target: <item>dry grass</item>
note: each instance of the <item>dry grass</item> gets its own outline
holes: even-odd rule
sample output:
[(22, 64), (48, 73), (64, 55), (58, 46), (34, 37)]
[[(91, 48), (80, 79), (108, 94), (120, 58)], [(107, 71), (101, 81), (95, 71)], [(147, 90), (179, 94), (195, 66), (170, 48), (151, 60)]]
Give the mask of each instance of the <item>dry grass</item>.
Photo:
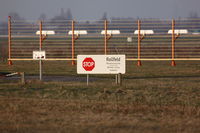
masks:
[(41, 99), (17, 98), (1, 98), (1, 108), (0, 112), (1, 116), (0, 119), (1, 123), (0, 126), (0, 130), (4, 132), (35, 132), (48, 132), (52, 133), (57, 132), (117, 132), (121, 133), (124, 132), (151, 132), (149, 133), (161, 132), (165, 133), (172, 132), (179, 132), (183, 133), (190, 132), (198, 133), (200, 130), (200, 107), (178, 106), (155, 106), (143, 105), (132, 103), (128, 104), (120, 103), (115, 101), (111, 102), (104, 101), (82, 100), (63, 100)]
[[(104, 132), (109, 133), (115, 132), (120, 133), (162, 133), (200, 133), (200, 83), (199, 64), (189, 64), (183, 63), (175, 67), (166, 66), (167, 62), (159, 64), (156, 62), (152, 63), (146, 62), (143, 67), (138, 68), (131, 62), (128, 66), (126, 75), (123, 75), (124, 79), (121, 87), (115, 85), (113, 75), (92, 75), (92, 77), (100, 77), (100, 80), (92, 81), (88, 87), (85, 82), (40, 82), (36, 80), (28, 80), (26, 84), (22, 85), (14, 81), (0, 79), (0, 133), (7, 133), (63, 133), (68, 132), (72, 133), (76, 132), (87, 133), (100, 133)], [(52, 66), (47, 64), (44, 73), (50, 75), (76, 75), (76, 69), (64, 63), (52, 65), (57, 69), (52, 69)], [(6, 71), (24, 71), (29, 74), (37, 74), (36, 64), (30, 65), (33, 64), (29, 62), (26, 64), (33, 67), (27, 68), (16, 62), (16, 66), (8, 67), (4, 64), (0, 65), (0, 69)]]
[[(196, 133), (200, 132), (200, 90), (192, 88), (185, 88), (181, 86), (175, 89), (170, 87), (173, 81), (162, 81), (163, 85), (156, 86), (153, 81), (145, 82), (152, 85), (148, 88), (143, 87), (139, 88), (131, 87), (131, 84), (127, 81), (127, 86), (118, 87), (113, 85), (113, 87), (105, 88), (105, 83), (99, 82), (92, 83), (88, 87), (84, 85), (85, 83), (72, 83), (51, 82), (45, 83), (37, 81), (30, 81), (25, 85), (20, 85), (15, 83), (8, 85), (4, 84), (1, 85), (0, 94), (0, 131), (7, 133), (13, 132), (18, 133), (24, 132), (29, 133), (36, 132), (41, 133), (80, 132), (95, 132), (99, 133), (104, 132), (108, 133), (112, 132), (125, 133), (130, 133), (134, 132), (138, 133), (142, 132), (155, 133), (180, 133)], [(177, 86), (183, 82), (177, 82)], [(184, 84), (188, 86), (189, 82)], [(138, 80), (137, 84), (141, 84)], [(197, 82), (194, 86), (198, 86)]]

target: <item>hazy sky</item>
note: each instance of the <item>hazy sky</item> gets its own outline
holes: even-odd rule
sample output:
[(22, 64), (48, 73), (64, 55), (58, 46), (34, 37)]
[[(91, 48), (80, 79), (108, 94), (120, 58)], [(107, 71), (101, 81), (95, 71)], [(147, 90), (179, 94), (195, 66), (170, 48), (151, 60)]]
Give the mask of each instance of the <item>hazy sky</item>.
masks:
[(109, 18), (112, 17), (126, 17), (155, 18), (159, 18), (188, 17), (190, 12), (196, 12), (200, 15), (200, 0), (0, 0), (0, 21), (6, 21), (8, 16), (9, 12), (19, 12), (20, 16), (30, 20), (37, 20), (41, 13), (45, 13), (49, 19), (56, 15), (60, 13), (61, 7), (66, 11), (69, 7), (75, 20), (93, 20), (101, 18), (104, 12), (107, 12)]

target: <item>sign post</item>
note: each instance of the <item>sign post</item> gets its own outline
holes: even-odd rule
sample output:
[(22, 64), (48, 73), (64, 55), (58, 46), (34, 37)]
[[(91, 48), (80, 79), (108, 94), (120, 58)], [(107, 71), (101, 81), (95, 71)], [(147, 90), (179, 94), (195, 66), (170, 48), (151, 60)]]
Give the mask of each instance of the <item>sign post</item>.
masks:
[[(95, 63), (93, 59), (89, 57), (90, 58), (85, 58), (83, 61), (82, 66), (85, 70), (86, 71), (92, 71), (94, 69), (95, 65)], [(87, 74), (87, 87), (89, 84), (89, 74)]]
[(42, 60), (39, 60), (39, 70), (40, 73), (39, 76), (40, 74), (39, 78), (41, 82), (42, 80)]
[(35, 60), (39, 60), (39, 70), (40, 73), (39, 76), (40, 74), (39, 78), (41, 82), (42, 80), (42, 60), (45, 60), (46, 59), (46, 55), (45, 51), (33, 51), (33, 59)]
[(87, 74), (87, 87), (89, 84), (89, 74)]
[(115, 74), (116, 76), (116, 83), (121, 85), (121, 74), (125, 74), (125, 67), (126, 69), (125, 60), (125, 55), (78, 55), (77, 58), (77, 73), (80, 74), (87, 74), (87, 84), (88, 86), (89, 78), (89, 74)]

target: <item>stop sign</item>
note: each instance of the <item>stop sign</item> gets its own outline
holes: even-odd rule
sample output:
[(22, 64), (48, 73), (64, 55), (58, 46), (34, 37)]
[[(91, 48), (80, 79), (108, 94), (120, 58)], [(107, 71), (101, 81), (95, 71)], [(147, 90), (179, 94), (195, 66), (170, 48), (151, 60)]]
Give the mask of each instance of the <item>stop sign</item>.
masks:
[(84, 59), (82, 63), (82, 67), (87, 71), (92, 71), (93, 70), (95, 66), (95, 62), (92, 58), (88, 57)]

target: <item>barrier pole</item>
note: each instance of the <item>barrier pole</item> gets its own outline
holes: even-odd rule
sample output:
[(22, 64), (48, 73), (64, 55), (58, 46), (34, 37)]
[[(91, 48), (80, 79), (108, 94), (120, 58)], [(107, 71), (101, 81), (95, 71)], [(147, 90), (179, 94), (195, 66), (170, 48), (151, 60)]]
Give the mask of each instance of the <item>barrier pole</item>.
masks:
[(172, 50), (171, 48), (172, 52), (172, 57), (171, 66), (176, 66), (175, 59), (174, 61), (175, 55), (175, 21), (173, 18), (172, 23)]
[(74, 23), (75, 23), (73, 19), (72, 22), (72, 52), (71, 50), (72, 54), (71, 52), (72, 56), (72, 65), (75, 65), (75, 60), (74, 55), (75, 51), (74, 53), (75, 49), (74, 51), (75, 40), (74, 29)]
[(140, 32), (141, 28), (141, 23), (139, 19), (138, 22), (138, 59), (137, 66), (141, 66), (142, 65), (141, 62), (140, 57), (141, 59), (141, 36)]
[(104, 54), (107, 55), (107, 20), (105, 20), (104, 23), (104, 29), (105, 33), (104, 38)]
[(12, 40), (11, 31), (11, 16), (9, 16), (8, 19), (8, 65), (12, 65), (12, 61), (10, 60), (11, 58), (11, 42), (12, 44), (11, 38)]

